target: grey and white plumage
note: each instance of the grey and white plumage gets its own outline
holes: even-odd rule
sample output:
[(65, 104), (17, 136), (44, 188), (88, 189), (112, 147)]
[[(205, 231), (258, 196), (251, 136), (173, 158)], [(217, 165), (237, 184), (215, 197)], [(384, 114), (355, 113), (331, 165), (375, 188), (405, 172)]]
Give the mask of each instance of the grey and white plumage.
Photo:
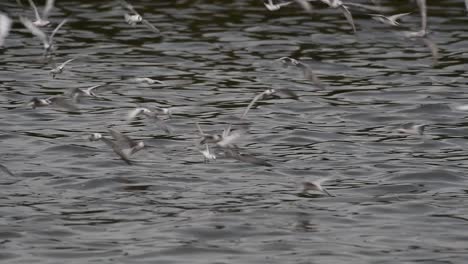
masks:
[(226, 158), (230, 158), (249, 163), (264, 166), (273, 166), (266, 161), (262, 159), (249, 154), (243, 153), (235, 144), (239, 139), (245, 135), (245, 130), (232, 130), (231, 123), (226, 127), (221, 135), (215, 134), (208, 134), (204, 133), (199, 124), (196, 123), (197, 128), (202, 139), (199, 144), (203, 144), (214, 143), (218, 149), (222, 151), (220, 155), (224, 156)]
[(136, 141), (114, 129), (109, 129), (109, 131), (119, 147), (122, 149), (130, 149), (130, 154), (133, 154), (144, 148), (144, 146), (145, 146), (143, 141)]
[(134, 119), (138, 116), (143, 114), (143, 115), (147, 116), (149, 115), (153, 115), (154, 113), (150, 110), (148, 108), (142, 107), (138, 107), (134, 109), (133, 109), (129, 112), (127, 116), (127, 120), (130, 121)]
[(217, 146), (224, 148), (236, 148), (235, 143), (237, 141), (243, 136), (245, 135), (245, 131), (243, 130), (232, 130), (232, 126), (230, 123), (223, 131), (221, 138), (219, 141), (215, 142)]
[(209, 145), (205, 143), (205, 149), (199, 151), (204, 157), (204, 159), (205, 163), (206, 163), (212, 160), (216, 160), (216, 155), (210, 150)]
[(400, 24), (397, 20), (403, 17), (404, 16), (411, 14), (409, 13), (402, 13), (393, 15), (389, 16), (385, 16), (380, 14), (370, 14), (374, 20), (376, 20), (383, 23), (387, 25), (395, 26), (399, 26)]
[(300, 61), (293, 58), (287, 57), (282, 57), (278, 59), (276, 59), (276, 61), (280, 61), (283, 65), (288, 66), (294, 66), (299, 68), (302, 70), (304, 78), (310, 81), (317, 87), (322, 89), (326, 87), (324, 85), (312, 70), (309, 65), (305, 64)]
[(114, 129), (109, 129), (109, 131), (114, 140), (114, 141), (104, 137), (101, 133), (94, 133), (90, 135), (89, 140), (91, 141), (95, 141), (99, 140), (103, 141), (106, 145), (110, 146), (117, 155), (128, 164), (131, 165), (130, 156), (139, 151), (145, 147), (144, 142), (142, 141), (136, 141), (118, 131)]
[(397, 127), (396, 131), (402, 133), (416, 135), (423, 135), (425, 127), (428, 125), (424, 124), (406, 123), (398, 127)]
[(312, 11), (312, 7), (309, 2), (309, 0), (264, 0), (263, 2), (266, 8), (270, 11), (276, 11), (280, 9), (281, 7), (286, 6), (292, 3), (296, 3), (300, 5), (306, 12), (310, 12)]
[(165, 121), (158, 116), (159, 113), (158, 110), (151, 109), (144, 107), (138, 107), (134, 109), (133, 109), (128, 113), (127, 118), (128, 121), (134, 120), (137, 116), (143, 115), (148, 118), (155, 121), (156, 126), (160, 128), (162, 130), (168, 135), (172, 134), (172, 129), (167, 125)]
[(164, 84), (164, 82), (157, 80), (146, 77), (137, 77), (133, 79), (136, 83), (140, 83), (153, 84), (157, 83), (160, 84)]
[(160, 34), (160, 30), (157, 28), (147, 20), (142, 17), (134, 8), (131, 4), (124, 0), (119, 0), (120, 4), (132, 14), (128, 13), (124, 15), (124, 17), (127, 23), (133, 26), (141, 22), (143, 24), (156, 34)]
[(215, 144), (219, 147), (224, 148), (236, 148), (235, 144), (234, 143), (240, 139), (245, 133), (245, 131), (243, 130), (232, 130), (232, 125), (230, 124), (223, 130), (222, 134), (205, 134), (198, 123), (196, 123), (197, 128), (199, 132), (199, 134), (202, 138), (200, 142), (200, 144), (214, 143)]
[(54, 106), (62, 108), (68, 111), (72, 111), (73, 112), (78, 111), (78, 108), (71, 102), (69, 98), (62, 96), (52, 96), (54, 97), (42, 98), (35, 97), (29, 101), (27, 105), (32, 107), (34, 109), (38, 107)]
[(305, 194), (309, 191), (312, 190), (321, 192), (326, 194), (329, 196), (333, 197), (333, 196), (327, 189), (322, 186), (323, 182), (330, 180), (327, 178), (322, 178), (314, 181), (307, 181), (302, 183), (303, 187), (302, 193)]
[(293, 1), (291, 0), (264, 0), (263, 2), (266, 8), (270, 11), (276, 11), (280, 9), (281, 7), (289, 5), (293, 3)]
[(199, 133), (199, 135), (203, 138), (200, 140), (200, 144), (215, 143), (219, 142), (222, 138), (222, 136), (217, 134), (208, 134), (203, 131), (200, 126), (198, 122), (197, 121), (196, 126)]
[(42, 13), (42, 17), (39, 13), (37, 7), (34, 2), (33, 0), (29, 0), (29, 3), (31, 7), (32, 7), (36, 17), (36, 20), (32, 23), (36, 26), (41, 27), (46, 26), (50, 24), (50, 22), (48, 19), (49, 14), (52, 9), (54, 6), (54, 0), (47, 0)]
[(48, 37), (44, 32), (31, 22), (32, 21), (27, 18), (22, 16), (20, 16), (20, 20), (23, 24), (30, 32), (41, 40), (43, 44), (45, 52), (45, 56), (46, 55), (52, 50), (53, 46), (53, 39), (55, 35), (58, 31), (68, 20), (66, 17), (52, 32)]
[(6, 38), (9, 34), (12, 25), (12, 21), (11, 18), (6, 15), (7, 14), (0, 13), (0, 48), (2, 47)]
[(85, 96), (98, 98), (99, 97), (95, 92), (96, 89), (103, 86), (105, 84), (97, 84), (99, 85), (95, 85), (88, 88), (74, 88), (70, 89), (69, 94), (69, 95), (74, 103), (78, 103), (80, 99), (80, 98)]
[(238, 148), (236, 147), (235, 142), (239, 140), (244, 134), (245, 130), (232, 130), (231, 125), (230, 123), (223, 131), (221, 135), (217, 134), (207, 134), (203, 132), (198, 123), (196, 123), (199, 132), (201, 137), (202, 137), (200, 144), (214, 143), (217, 146), (223, 148)]
[(49, 72), (52, 76), (54, 79), (56, 75), (62, 73), (66, 65), (71, 62), (75, 60), (75, 58), (71, 58), (73, 59), (69, 59), (64, 62), (58, 66), (54, 68)]

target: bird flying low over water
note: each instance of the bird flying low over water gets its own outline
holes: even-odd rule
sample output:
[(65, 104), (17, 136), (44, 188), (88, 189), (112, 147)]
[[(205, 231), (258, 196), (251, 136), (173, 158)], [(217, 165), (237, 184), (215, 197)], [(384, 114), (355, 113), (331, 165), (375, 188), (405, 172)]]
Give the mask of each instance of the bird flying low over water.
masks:
[(310, 81), (317, 87), (322, 89), (325, 88), (325, 87), (318, 77), (315, 74), (310, 67), (310, 66), (295, 59), (288, 57), (282, 57), (278, 59), (275, 60), (281, 62), (283, 65), (288, 66), (294, 66), (299, 68), (302, 70), (304, 78)]
[(56, 75), (62, 73), (66, 65), (76, 59), (74, 58), (70, 59), (69, 59), (64, 62), (58, 66), (54, 68), (49, 72), (52, 76), (54, 79)]
[(222, 134), (208, 134), (204, 133), (198, 123), (196, 123), (197, 129), (198, 127), (199, 134), (202, 138), (200, 142), (200, 144), (212, 143), (216, 144), (216, 146), (223, 148), (238, 148), (235, 144), (239, 139), (246, 135), (246, 130), (244, 129), (240, 129), (234, 130), (232, 129), (232, 125), (230, 124), (223, 130)]
[(329, 196), (333, 197), (335, 195), (333, 195), (326, 189), (322, 186), (322, 183), (329, 180), (328, 178), (323, 178), (313, 181), (307, 181), (302, 183), (303, 187), (302, 194), (307, 194), (308, 191), (312, 190), (321, 192), (326, 194)]
[(215, 153), (210, 150), (209, 145), (205, 143), (205, 149), (198, 151), (204, 156), (204, 160), (206, 164), (207, 163), (212, 160), (216, 160), (216, 156)]
[(411, 14), (409, 13), (400, 13), (402, 14), (397, 14), (389, 16), (385, 16), (380, 14), (370, 14), (374, 20), (376, 20), (388, 25), (395, 26), (399, 26), (400, 24), (397, 20), (405, 16)]
[(135, 77), (137, 78), (133, 78), (133, 81), (137, 83), (156, 84), (154, 83), (160, 84), (164, 84), (164, 82), (157, 80), (146, 77)]
[(214, 155), (216, 154), (210, 151), (208, 147), (202, 153), (206, 159), (213, 159), (220, 156), (220, 157), (234, 159), (244, 162), (257, 165), (271, 167), (273, 165), (263, 159), (259, 158), (247, 153), (234, 144), (246, 134), (245, 130), (232, 130), (231, 123), (226, 127), (221, 135), (217, 134), (208, 134), (204, 133), (199, 124), (196, 123), (197, 128), (202, 139), (199, 144), (205, 144), (207, 147), (209, 143), (214, 143), (217, 150), (219, 154)]
[(130, 165), (132, 164), (130, 159), (131, 155), (132, 155), (144, 148), (145, 146), (143, 141), (136, 141), (114, 129), (109, 129), (109, 131), (114, 140), (107, 139), (102, 134), (98, 133), (93, 133), (89, 138), (90, 141), (95, 141), (102, 140), (106, 145), (110, 146), (117, 155), (128, 164)]
[(141, 22), (142, 23), (152, 31), (157, 34), (160, 34), (160, 30), (157, 28), (147, 20), (142, 17), (134, 8), (131, 4), (124, 0), (118, 0), (121, 5), (130, 13), (126, 13), (124, 16), (126, 22), (131, 25), (134, 26), (139, 23)]
[(129, 112), (127, 116), (127, 120), (129, 121), (134, 120), (137, 116), (142, 115), (149, 118), (149, 119), (154, 121), (157, 127), (158, 127), (166, 133), (166, 134), (171, 135), (172, 133), (172, 128), (167, 125), (165, 121), (158, 116), (161, 113), (165, 113), (169, 115), (169, 110), (165, 109), (166, 111), (163, 110), (151, 109), (144, 107), (137, 107)]
[(69, 98), (62, 96), (52, 96), (54, 97), (42, 98), (35, 97), (28, 102), (27, 105), (30, 106), (34, 109), (38, 107), (54, 106), (57, 107), (62, 108), (68, 111), (74, 112), (78, 111), (78, 108), (71, 102)]
[(403, 124), (396, 129), (397, 132), (415, 135), (423, 135), (425, 127), (428, 125), (424, 124), (420, 124), (410, 123), (405, 123), (407, 124)]
[(39, 13), (37, 8), (33, 0), (29, 0), (29, 3), (32, 8), (33, 8), (36, 18), (36, 20), (32, 23), (36, 26), (41, 27), (46, 26), (50, 24), (50, 22), (48, 19), (49, 14), (50, 12), (54, 6), (54, 0), (47, 0), (42, 13), (42, 18), (41, 15)]
[(80, 101), (81, 97), (86, 97), (84, 96), (99, 98), (99, 97), (95, 92), (98, 88), (103, 87), (104, 84), (97, 84), (99, 85), (95, 85), (88, 88), (71, 88), (68, 93), (74, 103), (78, 103)]

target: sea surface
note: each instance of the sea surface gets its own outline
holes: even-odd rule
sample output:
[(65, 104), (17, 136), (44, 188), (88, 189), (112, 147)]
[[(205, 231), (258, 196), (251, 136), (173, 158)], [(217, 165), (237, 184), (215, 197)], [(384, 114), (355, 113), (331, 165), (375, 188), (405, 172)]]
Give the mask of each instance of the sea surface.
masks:
[[(70, 20), (56, 33), (54, 56), (44, 59), (42, 43), (19, 22), (19, 14), (34, 20), (34, 14), (25, 0), (22, 8), (14, 0), (1, 0), (0, 9), (14, 18), (14, 25), (0, 52), (0, 163), (14, 174), (0, 171), (0, 263), (159, 263), (328, 263), (332, 264), (393, 263), (468, 263), (468, 17), (463, 0), (428, 1), (428, 27), (431, 33), (426, 39), (406, 37), (404, 32), (420, 30), (421, 20), (416, 4), (409, 1), (380, 1), (387, 14), (412, 12), (401, 19), (401, 27), (392, 27), (374, 20), (368, 14), (377, 12), (351, 8), (357, 28), (356, 35), (340, 11), (314, 1), (311, 15), (294, 3), (274, 12), (268, 11), (260, 0), (217, 1), (213, 0), (131, 1), (135, 9), (162, 32), (158, 35), (140, 23), (133, 27), (124, 21), (125, 10), (115, 1), (58, 0), (50, 15), (53, 26), (43, 28), (48, 33), (67, 16)], [(235, 128), (248, 126), (248, 133), (236, 143), (242, 150), (274, 165), (269, 167), (221, 157), (206, 164), (200, 151), (197, 121), (206, 133), (219, 133), (231, 123)], [(104, 84), (95, 97), (82, 97), (76, 112), (57, 107), (30, 108), (27, 103), (34, 97), (62, 96), (74, 88)], [(109, 138), (110, 127), (136, 140), (143, 140), (146, 147), (132, 156), (133, 165), (126, 164), (104, 142), (87, 140), (91, 133), (100, 133)], [(162, 116), (173, 131), (167, 135), (151, 119), (141, 116), (129, 122), (126, 116), (134, 107), (174, 107), (172, 117)], [(288, 56), (308, 65), (326, 87), (321, 89), (305, 78), (298, 67), (283, 67), (276, 59)], [(258, 100), (243, 121), (239, 118), (253, 97), (270, 88), (292, 90), (298, 98), (282, 96)], [(302, 193), (302, 183), (327, 178), (323, 185), (334, 197), (317, 192)], [(423, 134), (399, 131), (402, 126), (409, 123), (426, 126)], [(69, 58), (74, 58), (55, 79), (48, 72)], [(160, 81), (152, 84), (135, 81), (144, 77)], [(438, 53), (431, 53), (429, 46), (437, 46)], [(371, 1), (352, 1), (373, 6)], [(40, 11), (44, 3), (37, 1)]]

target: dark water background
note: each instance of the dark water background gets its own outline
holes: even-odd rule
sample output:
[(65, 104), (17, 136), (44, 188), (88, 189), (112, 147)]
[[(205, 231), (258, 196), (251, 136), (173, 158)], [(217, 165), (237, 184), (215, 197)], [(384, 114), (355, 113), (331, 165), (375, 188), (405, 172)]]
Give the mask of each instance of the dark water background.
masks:
[[(0, 54), (0, 162), (16, 175), (0, 174), (0, 261), (6, 263), (410, 263), (468, 263), (468, 111), (458, 107), (467, 105), (468, 20), (462, 0), (428, 1), (430, 39), (439, 46), (440, 57), (435, 66), (430, 52), (422, 41), (403, 38), (402, 30), (419, 30), (420, 20), (416, 6), (408, 1), (381, 1), (390, 13), (414, 12), (402, 20), (404, 28), (396, 29), (374, 21), (364, 11), (352, 9), (358, 31), (354, 36), (341, 12), (317, 3), (312, 16), (293, 5), (276, 12), (267, 11), (261, 1), (133, 1), (134, 7), (163, 32), (160, 38), (141, 25), (134, 28), (124, 22), (122, 10), (117, 3), (108, 1), (58, 1), (50, 17), (55, 25), (69, 14), (70, 20), (56, 36), (58, 49), (52, 61), (59, 63), (77, 55), (82, 55), (54, 79), (48, 74), (54, 63), (43, 63), (41, 43), (20, 24), (16, 16), (24, 11), (12, 1), (1, 1), (0, 8), (14, 16), (15, 24)], [(288, 88), (298, 93), (299, 99), (277, 98), (259, 101), (249, 114), (250, 134), (240, 145), (275, 164), (271, 169), (224, 158), (205, 165), (196, 145), (196, 121), (207, 131), (219, 131), (241, 114), (252, 97), (268, 88)], [(115, 89), (100, 93), (103, 99), (84, 99), (77, 114), (51, 108), (30, 109), (24, 105), (34, 96), (43, 97), (62, 94), (70, 88), (90, 86), (106, 82)], [(128, 166), (101, 142), (88, 142), (87, 137), (94, 132), (105, 133), (110, 126), (134, 138), (144, 140), (149, 147), (133, 156), (136, 165)], [(140, 105), (181, 107), (168, 122), (174, 129), (174, 135), (167, 136), (145, 118), (128, 123), (125, 118), (129, 110)], [(310, 65), (328, 87), (324, 90), (317, 89), (294, 68), (285, 69), (272, 60), (284, 56), (296, 58)], [(336, 197), (299, 195), (302, 181), (330, 177), (325, 185)], [(428, 125), (424, 135), (400, 134), (394, 129), (407, 122)], [(151, 85), (132, 82), (134, 77), (151, 77), (165, 83)], [(33, 13), (26, 8), (28, 17), (33, 18)]]

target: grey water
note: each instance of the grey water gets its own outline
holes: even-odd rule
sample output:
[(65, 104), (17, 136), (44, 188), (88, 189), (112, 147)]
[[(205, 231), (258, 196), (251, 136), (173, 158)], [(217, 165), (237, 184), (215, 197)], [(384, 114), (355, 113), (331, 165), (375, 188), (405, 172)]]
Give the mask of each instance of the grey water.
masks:
[[(355, 35), (340, 11), (315, 2), (312, 14), (305, 13), (298, 5), (290, 5), (275, 12), (268, 11), (260, 0), (218, 1), (211, 0), (131, 1), (135, 8), (162, 32), (159, 36), (141, 24), (134, 27), (124, 21), (124, 10), (115, 1), (58, 0), (49, 18), (55, 26), (67, 16), (68, 21), (55, 37), (57, 49), (50, 60), (44, 60), (42, 44), (18, 20), (20, 13), (32, 19), (34, 15), (26, 1), (21, 8), (15, 0), (0, 2), (0, 9), (14, 18), (14, 25), (0, 52), (0, 162), (15, 175), (0, 171), (0, 263), (373, 263), (468, 263), (468, 109), (463, 107), (468, 105), (468, 17), (462, 0), (428, 1), (429, 39), (438, 46), (439, 54), (436, 61), (422, 39), (408, 39), (401, 32), (420, 29), (420, 16), (416, 5), (410, 1), (380, 1), (389, 14), (413, 12), (402, 19), (400, 28), (391, 27), (371, 19), (367, 11), (351, 8), (357, 28)], [(249, 123), (249, 134), (239, 144), (241, 148), (272, 163), (272, 167), (259, 166), (232, 159), (219, 159), (206, 163), (198, 150), (196, 121), (208, 132), (220, 132), (228, 124)], [(84, 88), (103, 83), (108, 88), (97, 92), (101, 98), (82, 97), (76, 112), (52, 107), (32, 109), (26, 105), (32, 98), (62, 95), (72, 88)], [(105, 143), (88, 141), (90, 133), (105, 133), (111, 127), (135, 139), (144, 141), (147, 147), (132, 156), (133, 165), (126, 164)], [(174, 133), (166, 134), (147, 118), (126, 121), (127, 112), (138, 106), (175, 106), (173, 117), (166, 121)], [(274, 60), (284, 56), (295, 58), (309, 65), (325, 85), (326, 89), (318, 89), (294, 67), (284, 68)], [(260, 100), (243, 121), (238, 118), (253, 97), (269, 88), (293, 90), (299, 98), (278, 97)], [(324, 185), (334, 198), (317, 193), (301, 194), (301, 183), (328, 177)], [(397, 132), (397, 128), (406, 123), (426, 124), (423, 135)], [(76, 56), (54, 80), (48, 72), (57, 65)], [(133, 81), (144, 76), (163, 83), (147, 84)], [(372, 1), (353, 1), (368, 5)]]

